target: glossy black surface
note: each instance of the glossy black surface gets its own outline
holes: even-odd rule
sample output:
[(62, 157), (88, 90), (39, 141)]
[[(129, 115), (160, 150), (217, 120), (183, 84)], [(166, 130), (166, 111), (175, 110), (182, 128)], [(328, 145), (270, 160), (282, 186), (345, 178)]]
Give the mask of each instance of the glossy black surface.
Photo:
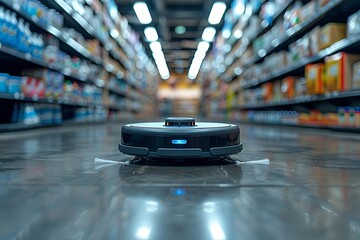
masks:
[[(121, 125), (94, 125), (45, 129), (0, 135), (0, 239), (152, 239), (157, 240), (182, 239), (360, 239), (360, 139), (358, 135), (299, 128), (281, 128), (241, 125), (241, 138), (244, 144), (244, 151), (233, 157), (238, 164), (227, 161), (190, 163), (185, 161), (148, 163), (144, 166), (141, 161), (130, 165), (127, 157), (118, 152)], [(271, 163), (253, 161), (269, 158)], [(114, 160), (109, 162), (100, 159)]]

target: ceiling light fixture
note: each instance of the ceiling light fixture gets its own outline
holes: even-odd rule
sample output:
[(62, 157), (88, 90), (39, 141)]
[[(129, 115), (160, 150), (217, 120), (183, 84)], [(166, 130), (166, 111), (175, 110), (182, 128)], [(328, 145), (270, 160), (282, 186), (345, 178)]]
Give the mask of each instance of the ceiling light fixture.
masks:
[(206, 27), (203, 32), (202, 37), (203, 40), (208, 42), (212, 42), (214, 39), (214, 35), (215, 37), (216, 32), (215, 28), (211, 27)]
[(185, 34), (186, 32), (186, 27), (184, 26), (176, 26), (175, 29), (175, 33), (179, 35)]
[(208, 22), (213, 25), (219, 24), (225, 12), (226, 8), (226, 4), (223, 2), (215, 2), (212, 7), (209, 15)]
[(162, 47), (160, 43), (161, 42), (155, 41), (153, 43), (152, 41), (149, 45), (152, 52), (158, 52), (162, 51)]
[(209, 42), (203, 41), (202, 41), (198, 43), (197, 49), (198, 51), (207, 52), (207, 50), (208, 50), (210, 46)]
[(144, 2), (136, 2), (133, 6), (133, 8), (137, 16), (137, 17), (141, 24), (148, 24), (152, 22), (152, 18), (149, 11), (147, 4)]
[(147, 27), (146, 29), (145, 27), (144, 33), (146, 37), (146, 38), (149, 42), (153, 42), (158, 40), (158, 35), (156, 29), (153, 27)]
[(204, 52), (197, 50), (195, 53), (194, 57), (191, 63), (188, 74), (188, 78), (194, 80), (197, 76), (200, 70), (200, 68), (204, 59), (206, 55), (206, 52)]
[(194, 55), (194, 57), (191, 63), (188, 74), (188, 78), (192, 80), (194, 80), (197, 76), (199, 72), (204, 59), (206, 55), (206, 53), (210, 46), (210, 43), (205, 41), (201, 41), (198, 45), (197, 50)]
[(167, 65), (165, 58), (164, 53), (160, 50), (161, 51), (153, 52), (153, 54), (152, 54), (158, 69), (160, 75), (162, 79), (168, 79), (170, 77), (170, 73), (168, 68)]

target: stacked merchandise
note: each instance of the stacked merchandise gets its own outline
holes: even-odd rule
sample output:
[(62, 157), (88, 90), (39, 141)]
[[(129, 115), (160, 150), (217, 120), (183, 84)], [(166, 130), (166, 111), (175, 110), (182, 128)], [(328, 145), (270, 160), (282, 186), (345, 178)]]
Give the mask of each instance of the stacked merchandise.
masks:
[[(7, 57), (2, 60), (5, 64), (0, 67), (0, 101), (6, 103), (9, 107), (2, 109), (2, 115), (1, 124), (21, 123), (30, 124), (37, 124), (58, 123), (62, 120), (87, 121), (107, 120), (108, 115), (125, 116), (133, 116), (141, 109), (144, 102), (144, 96), (140, 93), (150, 80), (155, 79), (156, 75), (154, 66), (146, 55), (138, 38), (128, 25), (127, 20), (118, 13), (116, 3), (112, 0), (105, 1), (95, 0), (90, 1), (78, 0), (58, 0), (54, 1), (44, 0), (0, 0), (0, 54)], [(15, 67), (10, 70), (6, 67), (8, 57), (15, 63)], [(135, 86), (134, 91), (128, 91), (129, 84)], [(108, 106), (106, 102), (111, 102), (112, 106)], [(140, 59), (142, 59), (142, 64), (138, 64)]]
[(17, 103), (14, 106), (12, 117), (12, 123), (19, 123), (27, 125), (49, 125), (58, 124), (62, 123), (62, 113), (60, 105), (50, 104), (33, 104), (27, 103), (23, 104)]
[[(346, 15), (342, 14), (340, 9), (348, 9), (351, 4), (358, 6), (360, 3), (336, 0), (321, 0), (301, 1), (269, 1), (265, 3), (261, 1), (245, 1), (247, 10), (249, 3), (260, 2), (259, 14), (249, 15), (245, 12), (234, 28), (233, 35), (240, 31), (239, 40), (233, 45), (234, 49), (227, 53), (221, 51), (219, 45), (212, 59), (220, 59), (223, 53), (224, 63), (229, 69), (218, 77), (228, 81), (234, 79), (228, 93), (235, 92), (235, 97), (228, 98), (228, 106), (230, 118), (260, 122), (270, 122), (275, 123), (359, 128), (357, 118), (359, 109), (356, 103), (352, 104), (347, 98), (358, 96), (360, 64), (360, 57), (357, 47), (360, 42), (360, 11), (355, 12), (355, 7)], [(322, 101), (336, 102), (329, 108), (317, 108), (317, 104), (313, 104), (308, 112), (293, 111), (295, 106), (313, 103)], [(220, 97), (211, 101), (218, 102)], [(327, 17), (328, 13), (335, 16)], [(222, 109), (217, 107), (220, 114)]]

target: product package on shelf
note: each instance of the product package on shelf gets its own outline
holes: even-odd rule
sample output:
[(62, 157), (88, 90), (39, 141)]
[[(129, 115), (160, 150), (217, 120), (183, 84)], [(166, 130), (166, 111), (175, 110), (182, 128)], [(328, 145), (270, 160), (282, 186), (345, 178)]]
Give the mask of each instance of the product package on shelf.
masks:
[[(12, 76), (8, 74), (4, 73), (0, 73), (0, 92), (9, 94), (16, 95), (19, 97), (24, 93), (24, 91), (23, 87), (26, 82), (26, 78), (17, 76)], [(44, 86), (38, 83), (33, 85), (38, 90), (43, 93)]]
[(86, 47), (92, 55), (97, 57), (100, 58), (101, 58), (102, 54), (101, 46), (99, 40), (95, 39), (89, 39), (87, 40), (86, 41)]
[(63, 89), (63, 94), (62, 101), (82, 105), (102, 105), (102, 90), (99, 88), (93, 85), (87, 84), (78, 84), (78, 83), (74, 81), (67, 80), (64, 82)]
[(301, 78), (296, 78), (295, 83), (295, 98), (299, 98), (304, 96), (307, 95), (308, 95), (307, 82), (305, 77), (299, 77)]
[(282, 99), (293, 99), (295, 96), (295, 82), (296, 78), (291, 76), (290, 76), (281, 80), (281, 87)]
[[(37, 21), (43, 24), (48, 24), (53, 26), (59, 29), (63, 26), (64, 19), (62, 15), (53, 9), (50, 9), (43, 5), (40, 1), (34, 0), (15, 0), (15, 4), (17, 4), (13, 6), (20, 6), (21, 11)], [(14, 1), (7, 0), (9, 3), (14, 4)]]
[(18, 51), (25, 53), (29, 53), (33, 57), (41, 59), (43, 58), (44, 42), (42, 36), (38, 34), (31, 32), (29, 24), (22, 19), (17, 17), (15, 13), (11, 11), (7, 10), (0, 6), (0, 42), (6, 46), (13, 48)]
[(358, 62), (353, 65), (353, 73), (352, 77), (353, 81), (352, 88), (355, 89), (360, 89), (360, 62)]
[(313, 55), (318, 54), (318, 53), (320, 50), (320, 32), (321, 28), (318, 26), (317, 26), (309, 32), (310, 44), (310, 54)]
[(299, 39), (294, 43), (289, 45), (289, 53), (288, 55), (289, 57), (288, 62), (294, 65), (311, 56), (310, 42), (310, 38), (308, 34), (306, 34), (306, 35)]
[(281, 84), (281, 82), (282, 81), (278, 80), (274, 82), (273, 83), (273, 101), (277, 102), (278, 101), (282, 100)]
[(34, 98), (45, 98), (45, 92), (49, 90), (46, 89), (46, 82), (42, 79), (32, 77), (24, 76), (23, 79), (23, 83), (22, 87), (23, 89), (23, 93), (25, 97)]
[(336, 110), (338, 110), (339, 121), (339, 125), (343, 127), (354, 128), (360, 128), (360, 107), (352, 107), (346, 106), (348, 107), (340, 107)]
[[(82, 80), (95, 79), (99, 76), (101, 68), (94, 64), (89, 61), (82, 59), (76, 56), (71, 56), (64, 52), (59, 49), (60, 45), (60, 41), (52, 35), (48, 34), (44, 37), (46, 47), (45, 48), (44, 58), (45, 62), (56, 69), (60, 70), (64, 73), (68, 75), (72, 75), (75, 77), (81, 78)], [(86, 45), (86, 42), (83, 43)]]
[(322, 27), (320, 31), (320, 43), (319, 45), (321, 50), (322, 50), (341, 40), (346, 38), (346, 24), (338, 23), (328, 23), (328, 24)]
[(326, 57), (325, 60), (325, 67), (326, 71), (324, 84), (327, 92), (351, 90), (353, 86), (353, 64), (360, 61), (360, 55), (349, 54), (342, 52)]
[(313, 0), (311, 1), (310, 1), (306, 4), (300, 8), (299, 12), (299, 16), (300, 22), (304, 22), (310, 18), (311, 17), (318, 12), (318, 1), (314, 0)]
[(83, 107), (85, 108), (79, 108), (75, 110), (75, 115), (73, 120), (76, 122), (88, 122), (101, 121), (105, 121), (107, 118), (107, 112), (105, 108), (101, 107), (91, 108), (93, 107), (87, 107), (89, 108)]
[(62, 113), (60, 105), (52, 104), (27, 103), (15, 103), (12, 116), (12, 123), (22, 123), (26, 125), (34, 125), (39, 124), (43, 125), (54, 124), (60, 124), (62, 121)]
[[(44, 96), (49, 99), (53, 99), (57, 100), (62, 97), (63, 89), (64, 75), (47, 69), (40, 68), (38, 69), (32, 69), (24, 70), (23, 73), (24, 76), (30, 76), (30, 78), (26, 78), (23, 86), (24, 92), (29, 97), (42, 97), (43, 95), (40, 87), (43, 85), (45, 86), (44, 91)], [(39, 79), (34, 81), (32, 78)], [(38, 86), (38, 88), (35, 87)]]
[(285, 28), (285, 30), (289, 30), (301, 23), (300, 15), (301, 7), (303, 6), (301, 2), (300, 1), (296, 1), (291, 7), (287, 9), (284, 15), (284, 22), (283, 24)]
[(324, 64), (320, 63), (316, 64), (309, 64), (305, 66), (305, 75), (307, 84), (307, 88), (308, 94), (320, 94), (324, 93), (324, 80), (323, 82), (324, 74)]

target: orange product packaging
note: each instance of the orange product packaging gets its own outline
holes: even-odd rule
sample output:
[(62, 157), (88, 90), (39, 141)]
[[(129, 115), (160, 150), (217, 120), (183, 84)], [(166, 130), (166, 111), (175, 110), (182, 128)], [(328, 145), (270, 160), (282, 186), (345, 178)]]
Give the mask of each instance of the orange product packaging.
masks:
[(288, 76), (282, 80), (281, 88), (282, 96), (283, 99), (293, 99), (295, 96), (295, 77), (291, 76)]
[(263, 91), (263, 97), (265, 102), (270, 102), (273, 98), (273, 83), (271, 82), (267, 82), (262, 85)]
[(320, 94), (324, 93), (323, 81), (324, 69), (324, 64), (320, 63), (316, 64), (309, 64), (305, 66), (305, 72), (306, 82), (308, 94)]
[(352, 68), (354, 64), (360, 60), (360, 55), (356, 55), (344, 53), (345, 52), (342, 52), (329, 56), (325, 58), (325, 76), (324, 87), (327, 92), (338, 91), (343, 91), (352, 89), (353, 85), (353, 81), (352, 76), (353, 78)]

